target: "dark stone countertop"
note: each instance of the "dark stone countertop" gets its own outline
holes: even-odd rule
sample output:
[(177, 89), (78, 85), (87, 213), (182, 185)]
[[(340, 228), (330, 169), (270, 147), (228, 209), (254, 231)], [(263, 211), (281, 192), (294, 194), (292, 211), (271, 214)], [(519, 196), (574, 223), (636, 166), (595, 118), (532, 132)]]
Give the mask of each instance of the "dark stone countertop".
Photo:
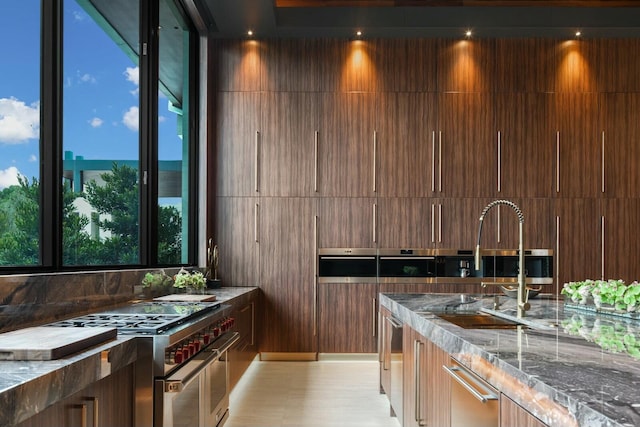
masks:
[[(640, 426), (640, 326), (640, 322), (566, 308), (563, 301), (540, 296), (530, 300), (532, 306), (525, 318), (534, 328), (514, 329), (463, 329), (432, 314), (446, 309), (470, 311), (493, 308), (493, 298), (479, 298), (475, 303), (459, 305), (461, 295), (441, 294), (381, 294), (379, 302), (401, 320), (426, 337), (547, 424), (554, 426), (574, 425), (587, 427), (618, 426)], [(515, 300), (503, 296), (500, 311), (508, 315), (515, 315)]]

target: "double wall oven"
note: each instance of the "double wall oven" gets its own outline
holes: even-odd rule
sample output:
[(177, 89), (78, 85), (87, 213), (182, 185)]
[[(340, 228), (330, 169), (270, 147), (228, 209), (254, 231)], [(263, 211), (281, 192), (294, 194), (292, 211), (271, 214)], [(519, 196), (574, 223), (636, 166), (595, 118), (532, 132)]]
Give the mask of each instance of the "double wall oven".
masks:
[(234, 319), (228, 316), (231, 307), (215, 302), (175, 302), (153, 301), (136, 303), (107, 311), (82, 316), (49, 324), (53, 326), (84, 327), (101, 326), (117, 327), (118, 334), (136, 335), (139, 339), (138, 358), (135, 367), (135, 425), (141, 427), (221, 427), (228, 416), (229, 393), (227, 352), (240, 337), (234, 329)]

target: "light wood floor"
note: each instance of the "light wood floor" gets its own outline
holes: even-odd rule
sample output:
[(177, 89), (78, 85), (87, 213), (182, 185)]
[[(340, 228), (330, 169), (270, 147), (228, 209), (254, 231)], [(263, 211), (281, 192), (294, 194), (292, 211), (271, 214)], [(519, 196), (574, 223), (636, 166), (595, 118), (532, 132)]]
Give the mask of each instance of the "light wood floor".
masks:
[(224, 427), (401, 427), (396, 418), (389, 416), (389, 404), (386, 396), (379, 394), (378, 361), (338, 361), (292, 362), (260, 361), (255, 360), (230, 394), (230, 416)]

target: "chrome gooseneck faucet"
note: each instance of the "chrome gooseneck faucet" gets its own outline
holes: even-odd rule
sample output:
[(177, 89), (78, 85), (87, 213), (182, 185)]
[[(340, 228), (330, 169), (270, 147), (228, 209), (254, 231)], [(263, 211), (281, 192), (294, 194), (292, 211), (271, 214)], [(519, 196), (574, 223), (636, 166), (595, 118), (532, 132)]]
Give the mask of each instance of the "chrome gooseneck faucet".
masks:
[(483, 221), (486, 215), (490, 209), (497, 205), (503, 205), (508, 206), (514, 210), (517, 215), (519, 223), (519, 240), (518, 251), (519, 255), (518, 264), (519, 269), (518, 274), (517, 305), (517, 317), (522, 319), (525, 315), (525, 311), (529, 309), (528, 296), (526, 291), (525, 268), (524, 258), (523, 235), (524, 215), (518, 206), (513, 202), (505, 200), (495, 200), (487, 205), (483, 210), (480, 216), (477, 241), (475, 252), (475, 269), (480, 270), (481, 257), (480, 254), (480, 243)]

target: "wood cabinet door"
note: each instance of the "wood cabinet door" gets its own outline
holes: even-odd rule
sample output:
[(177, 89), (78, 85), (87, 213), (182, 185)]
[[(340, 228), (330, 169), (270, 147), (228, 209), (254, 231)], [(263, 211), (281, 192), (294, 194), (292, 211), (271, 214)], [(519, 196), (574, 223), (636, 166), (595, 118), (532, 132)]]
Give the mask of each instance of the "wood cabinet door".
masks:
[(384, 307), (380, 307), (378, 318), (379, 326), (379, 338), (378, 351), (379, 357), (380, 393), (386, 393), (388, 398), (390, 399), (391, 390), (391, 369), (390, 371), (391, 355), (392, 325), (389, 320), (391, 316), (391, 312)]
[(318, 220), (318, 248), (375, 248), (378, 240), (376, 223), (378, 214), (378, 207), (374, 198), (319, 198), (317, 202), (319, 215)]
[(560, 197), (597, 197), (602, 194), (602, 127), (600, 121), (601, 116), (599, 111), (600, 101), (599, 95), (584, 93), (558, 93), (553, 95), (551, 111), (552, 126), (556, 131), (556, 194)]
[(417, 377), (417, 364), (420, 362), (416, 359), (419, 353), (418, 347), (424, 349), (424, 340), (418, 333), (405, 323), (403, 330), (403, 355), (402, 359), (403, 383), (403, 395), (402, 416), (400, 420), (403, 427), (418, 427), (417, 412), (417, 405), (418, 393), (417, 389), (419, 380)]
[(317, 162), (316, 149), (319, 127), (318, 99), (316, 95), (307, 92), (283, 93), (271, 92), (263, 95), (264, 102), (262, 132), (259, 142), (259, 187), (261, 196), (310, 196), (315, 194), (317, 179)]
[(378, 246), (382, 248), (431, 248), (436, 246), (436, 231), (434, 214), (437, 205), (427, 198), (379, 198), (377, 212)]
[(438, 136), (438, 157), (442, 159), (437, 171), (441, 181), (437, 185), (442, 197), (493, 197), (497, 192), (497, 133), (494, 126), (494, 105), (492, 96), (482, 93), (445, 93), (439, 95), (438, 110), (439, 127)]
[(547, 425), (542, 422), (508, 397), (502, 394), (500, 400), (500, 427), (511, 427), (515, 426), (522, 427), (544, 427)]
[(495, 41), (490, 39), (483, 40), (477, 39), (471, 40), (449, 39), (442, 39), (438, 41), (437, 64), (438, 92), (460, 92), (475, 93), (482, 92), (486, 93), (493, 92), (496, 85), (496, 76)]
[(215, 202), (215, 230), (213, 238), (219, 249), (220, 256), (219, 261), (218, 275), (224, 286), (256, 286), (260, 285), (259, 274), (259, 254), (260, 214), (261, 210), (258, 197), (216, 197)]
[[(438, 246), (444, 248), (452, 248), (472, 250), (476, 247), (479, 225), (479, 217), (485, 207), (495, 199), (487, 198), (440, 198), (436, 210), (436, 241)], [(481, 243), (481, 248), (495, 248), (497, 243), (498, 205), (490, 210), (483, 221)]]
[(555, 269), (557, 280), (557, 286), (561, 289), (564, 283), (571, 281), (578, 281), (588, 279), (600, 279), (603, 273), (602, 258), (602, 232), (600, 203), (594, 199), (557, 199), (554, 203), (557, 220), (557, 239), (558, 243), (555, 253)]
[(216, 192), (214, 196), (254, 196), (258, 194), (259, 186), (258, 178), (259, 168), (258, 159), (260, 139), (260, 94), (244, 92), (221, 92), (217, 94), (216, 117), (216, 130), (215, 146), (216, 154), (213, 158), (213, 170), (209, 171), (214, 178)]
[(437, 165), (436, 117), (437, 97), (429, 93), (385, 93), (379, 95), (376, 122), (376, 161), (377, 165), (376, 190), (381, 197), (424, 197), (433, 195), (436, 189)]
[(371, 283), (324, 283), (318, 284), (319, 316), (318, 328), (319, 332), (319, 353), (376, 353), (378, 336), (377, 316), (378, 308), (378, 285)]
[(604, 147), (604, 179), (603, 188), (605, 197), (637, 198), (640, 194), (640, 173), (632, 173), (637, 167), (637, 162), (640, 157), (640, 123), (638, 119), (640, 112), (640, 94), (634, 93), (612, 93), (603, 96), (603, 102), (601, 110), (603, 114), (603, 126), (602, 143)]
[(374, 127), (375, 95), (371, 93), (327, 93), (320, 96), (320, 129), (318, 139), (318, 192), (319, 196), (354, 197), (374, 196), (374, 178), (375, 174), (374, 161), (374, 148), (375, 144)]
[[(556, 242), (556, 230), (555, 217), (553, 214), (553, 200), (546, 198), (526, 198), (524, 199), (514, 198), (510, 200), (517, 204), (524, 216), (523, 237), (525, 249), (554, 249)], [(493, 209), (498, 211), (498, 219), (496, 240), (497, 242), (495, 247), (499, 249), (517, 249), (519, 242), (519, 220), (515, 213), (510, 207), (504, 206), (497, 206)]]
[(604, 264), (604, 270), (603, 279), (622, 279), (628, 284), (640, 279), (640, 264), (636, 255), (640, 252), (640, 241), (637, 236), (637, 232), (640, 228), (640, 199), (606, 199), (601, 201), (602, 209), (604, 233), (604, 252), (603, 256)]
[(549, 127), (549, 105), (551, 98), (548, 94), (526, 93), (500, 93), (495, 95), (496, 103), (496, 116), (498, 169), (497, 174), (497, 196), (508, 198), (515, 197), (547, 197), (555, 191), (555, 170), (554, 165), (556, 156), (555, 135)]
[(267, 352), (317, 352), (317, 342), (314, 332), (314, 285), (315, 281), (313, 263), (316, 255), (314, 229), (314, 198), (262, 198), (260, 206), (260, 269), (264, 306), (260, 334), (260, 350)]
[(449, 375), (444, 371), (443, 366), (450, 363), (450, 355), (431, 341), (425, 339), (426, 353), (425, 368), (423, 374), (424, 377), (423, 382), (426, 386), (426, 399), (424, 416), (426, 420), (426, 425), (429, 426), (447, 427), (451, 425), (450, 416), (450, 390), (451, 380)]

